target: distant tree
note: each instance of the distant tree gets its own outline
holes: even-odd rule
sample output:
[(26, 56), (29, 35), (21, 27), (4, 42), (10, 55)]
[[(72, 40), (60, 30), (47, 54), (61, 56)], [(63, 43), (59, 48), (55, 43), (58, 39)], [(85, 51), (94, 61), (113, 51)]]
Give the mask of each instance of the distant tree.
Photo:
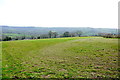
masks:
[(67, 30), (65, 33), (64, 31), (63, 37), (70, 37), (70, 34)]
[(62, 33), (61, 35), (59, 35), (60, 38), (64, 37)]
[(0, 38), (0, 41), (2, 41), (2, 38)]
[(58, 34), (57, 32), (53, 31), (49, 31), (48, 36), (49, 34), (49, 38), (56, 38)]
[(48, 34), (50, 39), (51, 37), (52, 39), (53, 32), (51, 31), (50, 30)]
[(80, 37), (82, 35), (82, 31), (76, 31), (76, 34)]
[(24, 36), (20, 39), (24, 40), (25, 38), (25, 36)]
[(114, 36), (114, 34), (109, 33), (107, 34), (102, 37), (109, 38), (113, 38)]
[(8, 41), (12, 40), (12, 38), (8, 36), (7, 36), (2, 40), (4, 41)]
[(31, 39), (34, 39), (34, 36), (31, 36)]
[(20, 38), (19, 37), (15, 37), (14, 40), (19, 40)]
[(106, 38), (119, 38), (119, 35), (118, 34), (106, 33), (98, 33), (98, 37), (99, 36)]
[(57, 32), (53, 32), (53, 37), (56, 38), (58, 34)]
[(70, 33), (71, 38), (72, 37), (75, 37), (75, 33)]
[(98, 33), (98, 36), (105, 36), (107, 34), (105, 33)]
[(37, 39), (40, 39), (42, 37), (38, 36)]
[(118, 33), (117, 38), (120, 38), (120, 34), (119, 35)]
[(18, 38), (15, 38), (15, 40), (18, 40)]
[(47, 34), (43, 34), (42, 33), (41, 38), (49, 38), (49, 35)]

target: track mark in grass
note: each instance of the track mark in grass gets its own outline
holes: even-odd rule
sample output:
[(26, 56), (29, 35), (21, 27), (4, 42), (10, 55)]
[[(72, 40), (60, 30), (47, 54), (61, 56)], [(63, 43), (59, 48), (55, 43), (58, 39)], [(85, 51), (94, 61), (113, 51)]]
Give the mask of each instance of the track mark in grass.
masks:
[[(3, 62), (3, 75), (4, 73), (3, 77), (11, 77), (15, 76), (25, 78), (77, 78), (82, 77), (86, 78), (101, 77), (111, 77), (115, 78), (117, 77), (116, 72), (117, 74), (117, 66), (118, 58), (117, 51), (118, 53), (117, 44), (117, 40), (108, 39), (100, 38), (95, 38), (87, 39), (87, 38), (76, 40), (68, 40), (66, 37), (66, 41), (64, 41), (64, 37), (63, 39), (53, 39), (26, 41), (22, 41), (16, 42), (18, 41), (9, 42), (5, 43), (3, 49), (4, 47)], [(13, 71), (8, 73), (9, 69)], [(14, 65), (16, 69), (11, 68), (13, 67)], [(10, 50), (10, 48), (11, 47), (14, 49)], [(18, 50), (20, 51), (18, 54)], [(11, 45), (15, 44), (14, 45), (14, 46)], [(7, 66), (4, 65), (8, 64), (7, 65)], [(26, 71), (21, 71), (24, 70)]]

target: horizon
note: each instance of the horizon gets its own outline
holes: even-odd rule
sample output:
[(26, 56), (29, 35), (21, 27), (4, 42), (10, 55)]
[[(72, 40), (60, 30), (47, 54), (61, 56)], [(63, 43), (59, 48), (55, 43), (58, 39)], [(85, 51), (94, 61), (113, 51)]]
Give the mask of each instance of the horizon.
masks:
[[(4, 25), (0, 25), (0, 27), (16, 27), (21, 28), (19, 27), (24, 28), (31, 27), (35, 28), (95, 28), (93, 27), (77, 27), (73, 26), (73, 27), (72, 26), (66, 27), (61, 26), (63, 27), (60, 26), (58, 27), (53, 26), (51, 27), (43, 26), (45, 27), (39, 26), (12, 26)], [(105, 29), (120, 29), (118, 28), (103, 28)], [(99, 27), (95, 27), (98, 28), (99, 28)], [(101, 27), (102, 28), (104, 27)]]
[(118, 15), (115, 14), (118, 14), (118, 4), (119, 0), (87, 0), (83, 1), (77, 0), (60, 0), (62, 1), (50, 0), (52, 1), (47, 0), (41, 1), (43, 0), (22, 0), (18, 1), (12, 0), (0, 0), (0, 9), (2, 13), (1, 12), (0, 19), (0, 25), (17, 26), (27, 26), (48, 27), (60, 27), (58, 26), (64, 27), (68, 27), (73, 26), (80, 27), (80, 26), (84, 27), (88, 26), (94, 28), (118, 28)]

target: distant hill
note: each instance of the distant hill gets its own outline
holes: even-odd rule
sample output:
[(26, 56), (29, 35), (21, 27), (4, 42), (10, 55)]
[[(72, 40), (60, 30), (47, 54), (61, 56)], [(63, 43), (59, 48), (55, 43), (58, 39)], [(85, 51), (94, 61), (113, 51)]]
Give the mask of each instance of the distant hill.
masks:
[(12, 26), (0, 26), (2, 29), (3, 34), (16, 34), (31, 35), (37, 35), (44, 34), (48, 34), (49, 31), (55, 31), (59, 34), (62, 34), (66, 31), (68, 31), (72, 33), (73, 32), (75, 32), (79, 30), (83, 32), (82, 36), (88, 36), (97, 35), (99, 33), (109, 33), (118, 34), (118, 30), (117, 29), (103, 28), (97, 28), (83, 27), (35, 27), (31, 26), (33, 27), (29, 26), (28, 27), (20, 26), (22, 27)]

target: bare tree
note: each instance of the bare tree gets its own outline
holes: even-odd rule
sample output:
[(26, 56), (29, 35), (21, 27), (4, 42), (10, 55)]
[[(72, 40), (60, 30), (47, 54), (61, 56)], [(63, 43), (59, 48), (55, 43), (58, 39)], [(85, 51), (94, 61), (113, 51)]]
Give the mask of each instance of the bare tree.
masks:
[(51, 31), (50, 30), (48, 34), (50, 39), (51, 37), (52, 39), (53, 32)]
[(82, 35), (82, 31), (76, 31), (76, 34), (80, 37)]
[(55, 38), (56, 38), (58, 34), (57, 32), (53, 32), (54, 39)]

